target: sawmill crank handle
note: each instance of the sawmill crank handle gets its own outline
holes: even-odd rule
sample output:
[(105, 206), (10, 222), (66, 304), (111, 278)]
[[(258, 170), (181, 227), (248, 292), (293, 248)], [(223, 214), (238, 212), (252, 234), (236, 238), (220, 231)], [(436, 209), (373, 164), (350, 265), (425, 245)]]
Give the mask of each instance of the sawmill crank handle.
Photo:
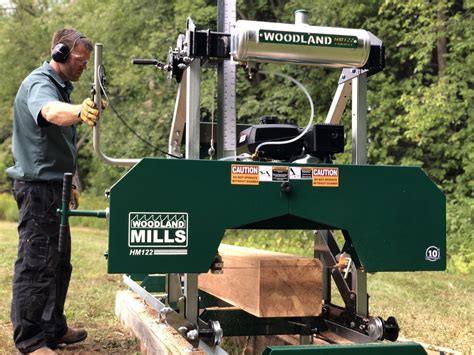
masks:
[(144, 59), (136, 58), (132, 60), (132, 64), (137, 65), (152, 65), (161, 70), (169, 71), (170, 70), (170, 66), (166, 64), (162, 63), (155, 59)]
[(137, 65), (158, 65), (159, 63), (159, 61), (155, 59), (143, 59), (137, 58), (132, 60), (132, 64)]
[(69, 224), (68, 220), (70, 216), (94, 217), (101, 218), (107, 218), (109, 213), (108, 207), (106, 210), (70, 210), (69, 205), (71, 197), (71, 192), (73, 173), (65, 173), (63, 179), (62, 200), (61, 204), (61, 208), (56, 211), (60, 216), (60, 224), (58, 246), (59, 253), (63, 254), (67, 251), (69, 234)]

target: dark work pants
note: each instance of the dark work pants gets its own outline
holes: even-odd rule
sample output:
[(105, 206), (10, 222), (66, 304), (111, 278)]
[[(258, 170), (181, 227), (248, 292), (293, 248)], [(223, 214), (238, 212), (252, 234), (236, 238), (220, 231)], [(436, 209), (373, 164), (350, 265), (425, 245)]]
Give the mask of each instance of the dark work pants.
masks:
[(60, 338), (67, 332), (67, 325), (64, 313), (64, 305), (71, 275), (72, 267), (70, 261), (70, 238), (69, 234), (66, 254), (60, 256), (58, 251), (59, 229), (60, 219), (55, 210), (60, 207), (62, 185), (57, 182), (31, 182), (15, 181), (13, 193), (18, 205), (19, 211), (18, 230), (19, 234), (18, 255), (14, 269), (11, 314), (11, 318), (13, 325), (15, 346), (22, 352), (31, 352), (50, 343), (54, 344), (55, 340)]

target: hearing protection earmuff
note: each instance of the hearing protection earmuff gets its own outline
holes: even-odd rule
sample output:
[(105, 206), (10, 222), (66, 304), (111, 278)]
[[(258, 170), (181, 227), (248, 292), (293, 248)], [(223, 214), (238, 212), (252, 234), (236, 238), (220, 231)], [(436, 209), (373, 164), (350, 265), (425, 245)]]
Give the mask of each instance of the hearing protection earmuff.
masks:
[(87, 38), (81, 34), (80, 33), (74, 42), (73, 47), (71, 50), (68, 45), (60, 42), (56, 44), (52, 50), (52, 55), (51, 53), (52, 59), (56, 62), (61, 63), (65, 63), (67, 60), (71, 52), (74, 48), (76, 44), (77, 41), (82, 38)]

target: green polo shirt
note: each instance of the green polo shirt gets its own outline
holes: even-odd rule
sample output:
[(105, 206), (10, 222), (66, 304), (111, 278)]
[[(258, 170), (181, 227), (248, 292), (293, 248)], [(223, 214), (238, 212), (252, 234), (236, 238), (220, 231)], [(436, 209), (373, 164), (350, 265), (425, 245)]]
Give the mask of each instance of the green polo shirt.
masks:
[(14, 112), (12, 150), (15, 161), (15, 165), (7, 169), (8, 175), (15, 179), (27, 181), (62, 181), (64, 172), (74, 173), (77, 159), (76, 142), (76, 132), (75, 125), (69, 126), (59, 126), (48, 122), (41, 116), (41, 109), (48, 103), (53, 101), (70, 102), (70, 95), (74, 86), (68, 81), (64, 82), (47, 61), (42, 65), (25, 78), (19, 89), (14, 102)]

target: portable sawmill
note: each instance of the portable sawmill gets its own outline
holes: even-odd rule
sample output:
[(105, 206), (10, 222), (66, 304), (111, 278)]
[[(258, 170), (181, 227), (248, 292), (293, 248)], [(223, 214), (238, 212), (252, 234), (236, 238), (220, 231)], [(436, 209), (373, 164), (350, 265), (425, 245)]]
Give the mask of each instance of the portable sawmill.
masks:
[[(212, 354), (227, 354), (220, 345), (223, 337), (289, 335), (299, 339), (299, 345), (266, 347), (264, 354), (317, 353), (332, 351), (338, 354), (426, 354), (419, 344), (397, 342), (399, 327), (394, 317), (384, 318), (370, 315), (366, 273), (445, 270), (446, 265), (445, 196), (419, 167), (367, 165), (367, 79), (384, 68), (384, 44), (376, 36), (366, 30), (310, 26), (306, 11), (297, 11), (294, 24), (236, 20), (235, 1), (219, 1), (218, 31), (198, 30), (190, 18), (164, 64), (154, 59), (135, 59), (134, 64), (153, 65), (179, 84), (167, 152), (176, 158), (121, 159), (108, 157), (100, 148), (100, 123), (94, 128), (94, 146), (98, 156), (108, 164), (133, 167), (107, 191), (110, 207), (105, 211), (69, 211), (67, 193), (72, 175), (66, 174), (61, 217), (62, 225), (67, 226), (69, 216), (81, 215), (107, 217), (109, 224), (108, 273), (125, 273), (124, 282), (158, 312), (160, 320), (175, 328), (191, 345)], [(276, 74), (292, 81), (309, 98), (312, 120), (304, 127), (279, 121), (274, 117), (264, 117), (257, 125), (241, 125), (236, 122), (236, 70), (241, 68), (249, 75), (259, 75), (259, 63), (277, 63), (342, 68), (336, 92), (325, 122), (313, 123), (314, 111), (310, 95), (298, 81), (283, 74)], [(263, 253), (246, 258), (247, 249), (220, 246), (226, 230), (309, 230), (314, 232), (314, 257), (292, 262), (292, 256), (279, 253)], [(200, 89), (201, 71), (204, 66), (215, 66), (217, 71), (217, 123), (200, 123)], [(334, 155), (343, 152), (345, 141), (341, 119), (347, 102), (352, 95), (352, 165), (333, 165)], [(98, 107), (105, 92), (101, 44), (95, 44), (94, 98)], [(236, 279), (257, 282), (263, 300), (257, 301), (245, 294), (245, 282), (237, 284)], [(332, 334), (353, 344), (314, 345), (313, 338)], [(287, 311), (298, 297), (303, 297), (304, 310)], [(290, 270), (282, 285), (276, 285), (281, 270)], [(335, 305), (333, 291), (339, 292), (342, 305)], [(335, 232), (339, 230), (344, 239), (341, 244), (336, 241)], [(270, 312), (264, 308), (270, 302), (275, 305)], [(298, 289), (296, 298), (287, 292)]]

